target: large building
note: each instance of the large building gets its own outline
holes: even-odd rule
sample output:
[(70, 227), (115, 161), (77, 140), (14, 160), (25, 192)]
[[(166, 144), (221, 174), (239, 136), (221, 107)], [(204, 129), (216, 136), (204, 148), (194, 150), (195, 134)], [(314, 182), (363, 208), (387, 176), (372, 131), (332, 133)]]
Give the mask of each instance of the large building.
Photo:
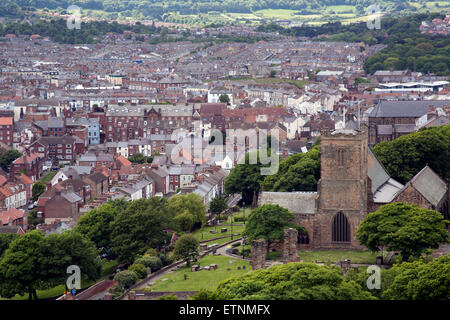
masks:
[(450, 112), (450, 100), (421, 100), (419, 101), (381, 101), (372, 111), (369, 115), (369, 145), (372, 146), (380, 142), (393, 140), (403, 135), (416, 131), (434, 116), (434, 112), (429, 113), (431, 110), (435, 111), (437, 107), (445, 111)]
[(400, 202), (415, 203), (422, 207), (440, 211), (448, 220), (449, 212), (448, 206), (450, 195), (448, 183), (444, 182), (428, 165), (405, 185), (398, 182), (391, 178), (368, 146), (368, 136), (367, 131), (358, 131), (346, 129), (339, 130), (323, 132), (321, 138), (321, 177), (318, 184), (318, 192), (261, 192), (259, 199), (259, 205), (269, 203), (278, 204), (290, 210), (295, 216), (295, 222), (308, 230), (308, 238), (302, 238), (303, 243), (313, 248), (339, 249), (340, 248), (358, 249), (362, 247), (356, 238), (356, 232), (361, 222), (369, 212), (375, 211), (382, 205), (394, 202)]

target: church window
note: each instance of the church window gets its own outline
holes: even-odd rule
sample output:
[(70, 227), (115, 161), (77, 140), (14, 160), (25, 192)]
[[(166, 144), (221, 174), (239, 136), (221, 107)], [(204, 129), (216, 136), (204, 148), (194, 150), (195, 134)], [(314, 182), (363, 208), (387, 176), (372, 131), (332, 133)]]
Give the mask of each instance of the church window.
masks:
[(350, 225), (347, 218), (346, 217), (342, 212), (338, 212), (335, 216), (333, 220), (332, 229), (332, 241), (335, 242), (350, 242)]

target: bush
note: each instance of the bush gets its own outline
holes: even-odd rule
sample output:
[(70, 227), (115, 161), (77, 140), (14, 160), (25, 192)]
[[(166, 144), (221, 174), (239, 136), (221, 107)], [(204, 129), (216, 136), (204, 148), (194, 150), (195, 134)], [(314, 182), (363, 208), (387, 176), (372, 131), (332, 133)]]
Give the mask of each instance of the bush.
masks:
[(153, 256), (157, 257), (158, 255), (158, 253), (156, 249), (152, 248), (151, 248), (147, 250), (145, 254), (147, 256)]
[(160, 259), (162, 263), (163, 266), (169, 265), (173, 263), (175, 259), (174, 260), (173, 254), (167, 254), (163, 253), (161, 254), (160, 255)]
[(147, 275), (147, 270), (145, 266), (145, 265), (137, 263), (134, 264), (127, 269), (130, 271), (131, 271), (135, 272), (139, 279), (144, 279)]
[(160, 258), (153, 256), (148, 256), (146, 255), (140, 258), (135, 261), (136, 264), (141, 264), (147, 267), (151, 268), (151, 271), (154, 272), (160, 269), (162, 265), (162, 262)]
[(129, 288), (134, 284), (135, 284), (138, 278), (137, 274), (134, 272), (129, 270), (125, 270), (117, 273), (114, 278), (114, 281), (117, 281), (120, 287), (125, 289)]

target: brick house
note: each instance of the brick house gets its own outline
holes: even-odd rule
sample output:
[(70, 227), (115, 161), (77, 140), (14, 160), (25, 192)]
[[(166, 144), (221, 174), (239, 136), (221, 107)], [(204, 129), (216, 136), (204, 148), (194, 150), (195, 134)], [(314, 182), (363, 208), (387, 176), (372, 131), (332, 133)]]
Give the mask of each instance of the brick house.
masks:
[(0, 142), (10, 147), (12, 147), (13, 143), (13, 128), (14, 126), (13, 121), (13, 117), (7, 117), (1, 116), (0, 119)]
[(109, 191), (108, 177), (107, 177), (103, 174), (99, 172), (95, 172), (95, 173), (85, 176), (82, 177), (83, 181), (90, 185), (91, 187), (91, 194), (92, 198), (97, 198), (103, 194)]
[(39, 153), (34, 151), (30, 148), (25, 151), (23, 155), (12, 162), (10, 169), (10, 176), (15, 176), (21, 174), (19, 173), (24, 173), (34, 181), (39, 179), (43, 170), (43, 161), (44, 157)]

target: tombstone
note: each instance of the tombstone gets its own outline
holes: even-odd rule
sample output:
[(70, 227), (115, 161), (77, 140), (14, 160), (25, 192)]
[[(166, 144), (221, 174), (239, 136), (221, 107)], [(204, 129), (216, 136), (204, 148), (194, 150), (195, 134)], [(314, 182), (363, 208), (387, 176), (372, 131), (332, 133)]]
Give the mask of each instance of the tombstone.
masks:
[(241, 270), (241, 266), (237, 266), (237, 270)]
[(218, 265), (216, 264), (211, 264), (210, 266), (212, 270), (214, 270), (218, 269)]
[(245, 270), (246, 268), (245, 264), (243, 267), (242, 265), (242, 269)]
[(191, 272), (194, 272), (198, 270), (199, 268), (199, 266), (198, 265), (195, 265), (191, 266)]
[(376, 259), (376, 265), (382, 265), (383, 263), (383, 256), (377, 256)]
[(206, 266), (202, 268), (204, 269), (202, 270), (210, 270), (210, 266)]
[(221, 228), (221, 233), (226, 233), (227, 232), (227, 228)]
[(200, 244), (200, 250), (203, 251), (207, 250), (208, 246), (207, 244)]
[(227, 268), (227, 271), (231, 271), (231, 269), (229, 268)]

